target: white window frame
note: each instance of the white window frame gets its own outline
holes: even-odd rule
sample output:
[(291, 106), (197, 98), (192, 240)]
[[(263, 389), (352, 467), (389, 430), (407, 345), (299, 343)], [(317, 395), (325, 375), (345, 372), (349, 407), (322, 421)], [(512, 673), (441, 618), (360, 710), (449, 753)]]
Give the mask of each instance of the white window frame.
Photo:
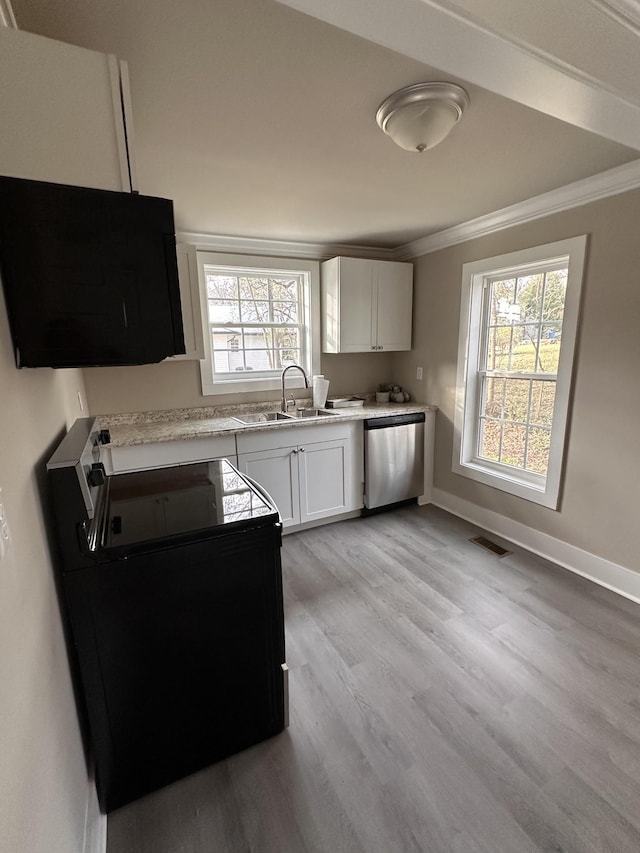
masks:
[[(216, 379), (213, 368), (205, 271), (205, 266), (227, 267), (256, 272), (256, 274), (272, 273), (285, 275), (292, 273), (303, 274), (302, 289), (303, 334), (304, 368), (311, 383), (311, 375), (320, 373), (320, 266), (318, 261), (266, 256), (253, 256), (203, 251), (197, 251), (205, 358), (199, 362), (203, 396), (280, 390), (280, 376), (250, 378), (244, 373), (236, 379)], [(300, 371), (291, 371), (287, 376), (287, 387), (305, 387)]]
[[(463, 265), (460, 323), (455, 403), (452, 471), (457, 474), (552, 509), (558, 509), (579, 312), (587, 239), (586, 234), (571, 238)], [(550, 442), (549, 462), (546, 476), (480, 458), (476, 452), (477, 433), (480, 415), (479, 371), (481, 367), (481, 348), (483, 344), (483, 291), (488, 280), (500, 276), (513, 278), (535, 265), (554, 264), (560, 261), (567, 261), (568, 272), (554, 408)]]

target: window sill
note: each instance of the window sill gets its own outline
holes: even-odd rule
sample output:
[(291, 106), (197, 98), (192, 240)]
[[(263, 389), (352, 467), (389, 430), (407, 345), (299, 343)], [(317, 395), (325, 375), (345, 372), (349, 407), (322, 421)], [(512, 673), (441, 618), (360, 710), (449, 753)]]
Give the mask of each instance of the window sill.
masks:
[[(211, 382), (208, 376), (208, 372), (201, 364), (202, 396), (226, 395), (255, 392), (272, 391), (281, 391), (281, 377), (259, 378), (248, 378)], [(286, 381), (287, 392), (292, 389), (304, 388), (304, 383), (301, 377), (288, 374)]]
[(497, 471), (493, 467), (485, 466), (479, 462), (468, 461), (455, 463), (452, 467), (454, 473), (499, 490), (551, 509), (557, 510), (559, 488), (551, 482), (549, 477), (545, 479), (540, 477), (538, 483), (532, 481), (525, 471), (523, 477), (519, 477), (517, 472)]

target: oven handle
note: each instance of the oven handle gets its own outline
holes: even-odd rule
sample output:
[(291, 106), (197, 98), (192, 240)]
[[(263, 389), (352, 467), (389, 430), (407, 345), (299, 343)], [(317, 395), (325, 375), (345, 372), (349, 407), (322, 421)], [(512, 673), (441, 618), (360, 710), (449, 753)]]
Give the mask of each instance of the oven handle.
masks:
[(94, 558), (98, 549), (105, 543), (105, 530), (107, 519), (106, 506), (108, 505), (109, 479), (107, 476), (105, 483), (98, 490), (96, 500), (94, 516), (90, 520), (88, 524), (85, 522), (79, 526), (78, 535), (79, 543), (81, 552), (86, 556)]

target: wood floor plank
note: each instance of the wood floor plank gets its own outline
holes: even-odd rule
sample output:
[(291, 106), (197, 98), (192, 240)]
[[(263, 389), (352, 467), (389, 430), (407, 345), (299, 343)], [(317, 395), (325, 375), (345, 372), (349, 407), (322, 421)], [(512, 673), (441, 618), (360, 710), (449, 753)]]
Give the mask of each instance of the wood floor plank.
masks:
[(637, 853), (640, 849), (640, 607), (517, 547), (502, 560), (468, 542), (481, 530), (434, 507), (409, 507), (292, 534), (284, 538), (283, 559), (287, 653), (290, 669), (291, 727), (284, 733), (110, 814), (107, 853), (543, 853)]

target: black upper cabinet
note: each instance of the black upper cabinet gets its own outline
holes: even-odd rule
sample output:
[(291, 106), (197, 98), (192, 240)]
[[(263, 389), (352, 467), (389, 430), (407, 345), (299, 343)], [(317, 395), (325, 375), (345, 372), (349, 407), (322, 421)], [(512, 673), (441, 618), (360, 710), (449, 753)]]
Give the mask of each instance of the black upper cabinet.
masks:
[(0, 265), (17, 367), (79, 367), (155, 363), (171, 355), (185, 352), (178, 280), (172, 201), (164, 199), (12, 178), (0, 177)]

